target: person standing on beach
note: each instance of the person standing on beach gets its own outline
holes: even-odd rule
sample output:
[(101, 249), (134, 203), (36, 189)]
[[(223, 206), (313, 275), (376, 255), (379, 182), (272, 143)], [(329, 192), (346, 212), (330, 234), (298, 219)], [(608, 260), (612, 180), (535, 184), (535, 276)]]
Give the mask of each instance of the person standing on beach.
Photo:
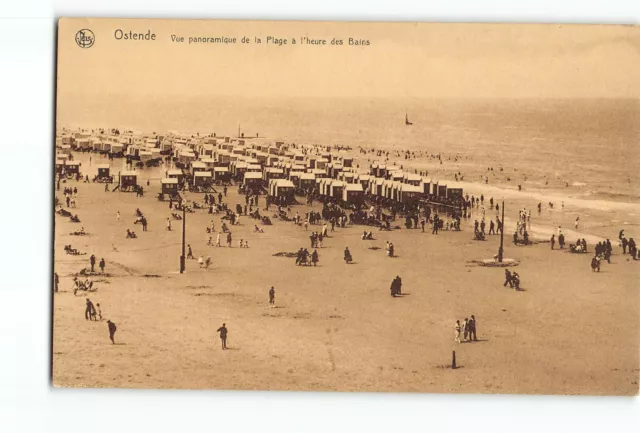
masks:
[(273, 285), (269, 291), (269, 303), (272, 308), (275, 307), (275, 290)]
[(579, 217), (580, 216), (576, 217), (574, 224), (575, 230), (578, 230)]
[(555, 242), (555, 236), (553, 233), (550, 240), (551, 246), (551, 250), (554, 250)]
[(116, 214), (117, 218), (118, 223), (120, 220), (120, 213), (121, 212), (117, 211), (117, 216)]
[(476, 327), (477, 323), (474, 315), (471, 315), (471, 318), (468, 323), (469, 331), (469, 341), (477, 341), (476, 331)]
[(101, 261), (99, 262), (99, 266), (101, 270), (101, 273), (104, 273), (104, 269), (106, 264), (104, 258), (101, 258)]
[(90, 259), (91, 272), (95, 272), (94, 271), (96, 260), (95, 255), (92, 254), (90, 258)]
[(459, 343), (461, 343), (460, 338), (461, 328), (460, 321), (458, 320), (456, 320), (456, 324), (454, 326), (454, 335), (455, 337), (454, 342)]
[(222, 233), (218, 232), (215, 246), (217, 247), (221, 247), (221, 234)]
[(166, 231), (170, 231), (172, 230), (171, 227), (171, 222), (170, 218), (167, 218), (166, 221)]
[(467, 339), (469, 331), (469, 323), (468, 318), (465, 318), (462, 325), (463, 338), (466, 343)]
[(226, 350), (227, 348), (226, 342), (227, 338), (228, 330), (225, 323), (223, 323), (221, 327), (216, 331), (220, 333), (221, 344), (222, 346), (222, 350)]
[(111, 320), (107, 320), (107, 322), (109, 333), (109, 337), (112, 342), (112, 344), (115, 344), (114, 336), (117, 329), (116, 325)]
[(95, 315), (95, 309), (93, 304), (90, 300), (89, 298), (86, 299), (85, 318), (87, 320), (91, 320)]
[(191, 245), (189, 244), (187, 245), (188, 249), (187, 259), (193, 259), (194, 257), (192, 251)]

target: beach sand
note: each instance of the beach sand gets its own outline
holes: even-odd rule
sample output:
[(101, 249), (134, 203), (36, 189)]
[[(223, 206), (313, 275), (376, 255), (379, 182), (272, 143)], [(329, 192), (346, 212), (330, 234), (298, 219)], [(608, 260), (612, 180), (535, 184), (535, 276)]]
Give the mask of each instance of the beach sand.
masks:
[[(202, 209), (187, 215), (187, 240), (196, 255), (211, 255), (212, 267), (199, 269), (196, 260), (188, 260), (186, 274), (178, 274), (182, 222), (173, 221), (173, 231), (165, 231), (165, 219), (170, 216), (168, 203), (155, 199), (165, 167), (141, 170), (142, 177), (152, 179), (143, 199), (131, 193), (103, 193), (104, 185), (68, 182), (62, 186), (78, 186), (77, 213), (82, 221), (79, 225), (55, 215), (55, 270), (60, 276), (60, 292), (53, 296), (53, 382), (55, 386), (86, 387), (246, 389), (277, 390), (633, 395), (638, 393), (640, 327), (637, 277), (640, 264), (622, 256), (616, 241), (621, 227), (631, 236), (639, 214), (638, 204), (585, 200), (553, 191), (518, 191), (497, 185), (464, 184), (465, 190), (505, 199), (508, 218), (505, 234), (505, 256), (517, 260), (522, 292), (503, 287), (504, 268), (477, 266), (471, 262), (491, 258), (498, 252), (499, 236), (489, 236), (486, 242), (473, 241), (473, 219), (463, 222), (463, 231), (432, 234), (404, 228), (387, 232), (374, 232), (375, 241), (361, 241), (362, 225), (335, 230), (319, 250), (320, 262), (316, 268), (294, 266), (295, 259), (273, 256), (279, 252), (293, 252), (302, 247), (309, 248), (309, 233), (291, 223), (276, 220), (260, 234), (251, 232), (256, 221), (244, 216), (233, 230), (233, 248), (207, 247), (205, 228), (213, 218)], [(546, 240), (559, 224), (566, 228), (567, 243), (574, 243), (573, 222), (577, 213), (585, 223), (574, 235), (591, 239), (610, 238), (615, 246), (611, 264), (603, 263), (601, 273), (591, 273), (590, 256), (550, 250), (548, 242), (516, 247), (511, 244), (510, 225), (523, 205), (532, 210), (532, 239)], [(87, 322), (84, 317), (85, 295), (73, 296), (71, 275), (88, 266), (91, 253), (106, 260), (106, 276), (93, 277), (97, 291), (87, 296), (101, 305), (104, 322)], [(479, 342), (454, 344), (454, 323), (475, 314)], [(83, 171), (91, 175), (103, 158), (78, 154)], [(391, 299), (388, 288), (395, 275), (402, 276), (404, 297)], [(229, 350), (222, 351), (216, 330), (224, 321), (229, 329)], [(133, 224), (135, 208), (140, 208), (149, 219), (149, 232)], [(232, 186), (226, 200), (232, 207), (245, 201)], [(106, 319), (117, 323), (116, 344), (109, 342)], [(67, 256), (62, 249), (67, 243), (88, 254), (84, 256)], [(386, 239), (394, 243), (398, 257), (386, 258), (384, 246)], [(553, 212), (547, 209), (538, 217), (535, 204), (556, 201)], [(347, 266), (341, 256), (348, 245), (356, 262)], [(269, 287), (276, 289), (276, 309), (268, 306)], [(90, 236), (68, 236), (82, 225)], [(125, 240), (126, 228), (135, 230), (139, 239)], [(250, 249), (238, 249), (239, 239), (249, 240)], [(455, 349), (458, 369), (448, 369)], [(186, 193), (186, 199), (201, 199), (202, 194)], [(303, 215), (308, 209), (302, 205), (293, 207)], [(215, 215), (216, 230), (220, 228), (220, 217)], [(565, 201), (563, 211), (557, 197)]]

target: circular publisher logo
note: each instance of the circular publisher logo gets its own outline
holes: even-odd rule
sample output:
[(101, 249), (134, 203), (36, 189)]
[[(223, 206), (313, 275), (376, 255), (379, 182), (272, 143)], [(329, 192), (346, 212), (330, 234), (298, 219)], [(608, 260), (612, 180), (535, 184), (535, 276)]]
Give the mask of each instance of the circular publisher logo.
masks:
[(95, 39), (95, 35), (91, 30), (87, 29), (83, 29), (78, 31), (75, 37), (75, 40), (79, 47), (84, 48), (89, 48), (94, 45)]

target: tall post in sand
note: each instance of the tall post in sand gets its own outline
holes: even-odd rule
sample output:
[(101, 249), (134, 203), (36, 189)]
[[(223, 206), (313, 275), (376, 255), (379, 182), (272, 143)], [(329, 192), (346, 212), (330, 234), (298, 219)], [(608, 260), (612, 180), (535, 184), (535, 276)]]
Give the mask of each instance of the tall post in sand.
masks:
[(502, 200), (502, 216), (501, 220), (500, 241), (500, 245), (498, 253), (498, 262), (502, 263), (503, 259), (503, 252), (504, 230), (505, 226), (504, 215), (504, 200)]
[(186, 222), (186, 213), (184, 205), (183, 206), (181, 202), (182, 207), (183, 215), (182, 221), (183, 219), (182, 232), (182, 253), (180, 257), (180, 274), (184, 273), (185, 269), (185, 244)]
[(457, 352), (453, 351), (452, 356), (452, 362), (451, 367), (452, 369), (456, 369), (457, 368), (456, 359), (456, 353)]

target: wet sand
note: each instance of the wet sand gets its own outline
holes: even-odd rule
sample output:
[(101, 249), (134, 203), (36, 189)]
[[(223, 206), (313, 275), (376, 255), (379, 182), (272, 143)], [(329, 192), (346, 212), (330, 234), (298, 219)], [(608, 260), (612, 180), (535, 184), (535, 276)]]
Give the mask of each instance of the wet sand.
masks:
[[(79, 189), (76, 211), (83, 222), (76, 224), (55, 215), (55, 270), (60, 276), (60, 292), (54, 295), (53, 378), (55, 386), (92, 387), (254, 389), (275, 390), (452, 392), (633, 395), (638, 392), (640, 326), (637, 281), (639, 262), (629, 261), (615, 242), (619, 228), (600, 215), (635, 213), (638, 209), (611, 204), (611, 209), (593, 206), (581, 234), (610, 238), (615, 245), (611, 264), (603, 263), (601, 273), (591, 273), (590, 256), (551, 250), (547, 242), (519, 248), (510, 244), (509, 224), (505, 233), (505, 256), (518, 260), (523, 292), (503, 287), (504, 269), (474, 266), (471, 261), (491, 258), (498, 251), (498, 236), (489, 236), (486, 242), (473, 241), (472, 219), (464, 222), (462, 232), (442, 232), (437, 236), (415, 230), (403, 229), (374, 233), (375, 241), (361, 241), (363, 225), (337, 229), (319, 250), (320, 262), (317, 268), (294, 266), (295, 259), (272, 256), (309, 246), (309, 233), (291, 223), (272, 219), (274, 226), (263, 226), (265, 233), (252, 233), (255, 220), (243, 216), (233, 231), (233, 248), (207, 247), (205, 228), (212, 218), (203, 209), (187, 215), (187, 240), (196, 255), (211, 255), (213, 264), (209, 269), (199, 269), (196, 260), (188, 260), (186, 274), (178, 274), (182, 223), (172, 220), (174, 231), (165, 231), (165, 219), (170, 216), (168, 204), (155, 199), (165, 167), (141, 170), (142, 178), (153, 178), (142, 199), (131, 193), (105, 193), (103, 184), (66, 183)], [(107, 261), (106, 276), (93, 277), (98, 291), (87, 295), (102, 307), (104, 322), (89, 322), (84, 319), (85, 297), (72, 295), (72, 274), (88, 266), (91, 253)], [(558, 207), (537, 217), (534, 207), (540, 197), (516, 193), (504, 195), (508, 209), (531, 208), (534, 227), (572, 227), (573, 212), (586, 213), (582, 203), (566, 198), (564, 213)], [(454, 323), (473, 314), (477, 317), (479, 342), (454, 344)], [(404, 297), (390, 298), (389, 285), (396, 275), (402, 276)], [(225, 321), (229, 330), (228, 350), (222, 352), (216, 330)], [(149, 219), (149, 232), (133, 224), (135, 208), (140, 208)], [(117, 323), (116, 346), (109, 341), (106, 318)], [(81, 169), (91, 176), (101, 158), (92, 154), (92, 166), (85, 160)], [(233, 207), (244, 200), (232, 186), (226, 201)], [(398, 258), (388, 258), (383, 251), (386, 239), (394, 243)], [(88, 255), (69, 256), (61, 249), (69, 243)], [(341, 255), (348, 245), (356, 262), (346, 266)], [(276, 309), (268, 306), (268, 289), (273, 285), (276, 290)], [(442, 368), (450, 364), (452, 351), (456, 350), (458, 369)], [(90, 236), (68, 236), (82, 225)], [(125, 240), (126, 228), (135, 230), (139, 239)], [(249, 240), (250, 249), (238, 249), (239, 239)], [(186, 193), (186, 199), (202, 198), (202, 194)], [(302, 205), (293, 207), (302, 214), (308, 209)], [(220, 217), (215, 217), (216, 230), (220, 228)], [(574, 241), (566, 229), (567, 243)]]

